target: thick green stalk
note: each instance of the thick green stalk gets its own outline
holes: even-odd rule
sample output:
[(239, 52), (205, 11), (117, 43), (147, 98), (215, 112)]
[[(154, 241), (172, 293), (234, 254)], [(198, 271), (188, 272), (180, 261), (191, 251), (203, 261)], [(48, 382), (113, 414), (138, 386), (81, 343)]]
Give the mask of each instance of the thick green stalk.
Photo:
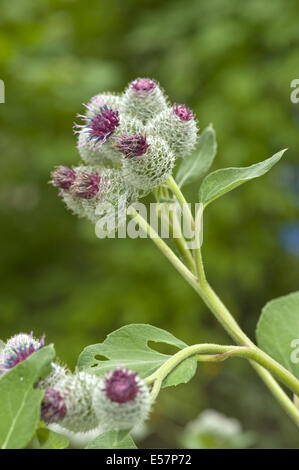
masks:
[(171, 211), (169, 211), (167, 217), (163, 212), (163, 207), (160, 215), (161, 219), (168, 219), (165, 221), (169, 223), (169, 231), (172, 238), (179, 252), (183, 258), (190, 271), (194, 274), (196, 273), (196, 264), (191, 253), (186, 244), (186, 242), (182, 234), (181, 229), (177, 220), (173, 215)]
[(277, 377), (278, 380), (290, 389), (293, 393), (298, 395), (299, 391), (299, 381), (287, 370), (265, 353), (256, 347), (232, 346), (212, 344), (199, 344), (184, 348), (170, 358), (154, 373), (146, 379), (147, 385), (157, 380), (162, 382), (173, 369), (183, 361), (191, 356), (198, 355), (198, 362), (218, 362), (223, 361), (231, 357), (236, 357), (250, 359), (261, 365)]
[[(196, 291), (228, 333), (238, 344), (251, 347), (256, 347), (243, 331), (225, 306), (210, 286), (205, 279), (204, 271), (201, 259), (201, 253), (196, 262), (200, 262), (199, 268), (203, 275), (200, 280), (195, 277), (177, 257), (163, 240), (159, 237), (157, 233), (137, 211), (133, 209), (129, 214), (137, 220), (140, 226), (148, 235), (184, 278)], [(299, 420), (299, 411), (269, 372), (259, 365), (252, 361), (253, 366), (261, 377), (272, 393), (281, 404), (288, 414), (295, 422), (298, 426)], [(182, 196), (183, 202), (185, 205), (185, 200)], [(176, 191), (180, 189), (176, 187)]]

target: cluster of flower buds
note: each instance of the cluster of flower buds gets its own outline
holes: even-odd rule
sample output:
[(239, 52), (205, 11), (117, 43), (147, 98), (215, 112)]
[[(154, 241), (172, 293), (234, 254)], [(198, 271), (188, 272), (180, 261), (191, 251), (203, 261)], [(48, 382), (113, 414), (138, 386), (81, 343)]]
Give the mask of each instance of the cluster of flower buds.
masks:
[[(50, 374), (36, 383), (36, 387), (45, 391), (41, 406), (41, 419), (48, 425), (59, 425), (60, 428), (72, 433), (88, 433), (99, 428), (104, 431), (113, 430), (130, 429), (142, 423), (148, 416), (151, 405), (150, 393), (148, 387), (136, 372), (118, 368), (100, 377), (94, 374), (83, 371), (72, 373), (63, 365), (58, 362), (53, 362)], [(20, 333), (12, 337), (5, 343), (0, 343), (0, 375), (4, 374), (44, 346), (44, 336), (39, 340), (31, 334)]]
[(124, 186), (124, 182), (123, 178), (116, 169), (107, 168), (103, 168), (96, 166), (81, 166), (70, 169), (64, 166), (57, 166), (51, 174), (52, 178), (50, 182), (52, 185), (60, 188), (60, 194), (67, 206), (73, 213), (79, 217), (85, 217), (95, 224), (99, 218), (100, 212), (106, 204), (116, 210), (121, 207), (132, 201), (133, 190), (130, 195)]
[(113, 430), (130, 429), (144, 421), (148, 416), (151, 404), (149, 390), (144, 381), (134, 372), (121, 369), (117, 369), (112, 372), (108, 372), (103, 378), (83, 371), (68, 375), (46, 390), (41, 408), (41, 418), (48, 424), (56, 423), (62, 428), (74, 433), (87, 432), (99, 427), (104, 431)]
[(57, 167), (52, 173), (51, 184), (58, 188), (66, 204), (76, 215), (89, 218), (93, 223), (99, 220), (102, 211), (98, 209), (108, 202), (113, 208), (120, 206), (125, 209), (133, 202), (157, 188), (172, 173), (176, 157), (186, 157), (196, 146), (198, 131), (194, 114), (184, 105), (175, 104), (170, 106), (167, 98), (157, 81), (146, 78), (138, 78), (131, 82), (121, 96), (103, 92), (93, 97), (86, 106), (86, 114), (78, 115), (82, 120), (82, 124), (75, 124), (75, 132), (78, 136), (78, 149), (84, 165), (71, 169), (64, 166)]

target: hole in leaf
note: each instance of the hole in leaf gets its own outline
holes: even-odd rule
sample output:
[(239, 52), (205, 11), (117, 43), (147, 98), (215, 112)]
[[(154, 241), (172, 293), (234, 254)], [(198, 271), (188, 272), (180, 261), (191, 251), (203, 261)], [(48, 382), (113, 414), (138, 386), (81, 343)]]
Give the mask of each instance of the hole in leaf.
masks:
[(179, 348), (173, 345), (161, 342), (148, 341), (148, 346), (152, 349), (158, 352), (163, 354), (172, 355), (178, 352), (179, 350)]
[(106, 361), (110, 359), (102, 355), (97, 354), (94, 356), (97, 361)]

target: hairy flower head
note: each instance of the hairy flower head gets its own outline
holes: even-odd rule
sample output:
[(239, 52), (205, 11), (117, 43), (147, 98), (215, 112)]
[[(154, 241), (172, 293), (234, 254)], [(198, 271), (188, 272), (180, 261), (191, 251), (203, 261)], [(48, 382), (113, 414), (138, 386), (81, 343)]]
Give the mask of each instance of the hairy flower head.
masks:
[[(74, 132), (78, 133), (82, 131), (77, 129), (83, 129), (85, 133), (87, 133), (89, 141), (94, 145), (100, 144), (101, 145), (105, 143), (119, 125), (119, 112), (109, 107), (106, 104), (99, 108), (98, 107), (98, 112), (92, 113), (89, 115), (78, 115), (85, 121), (85, 125), (75, 125), (76, 130)], [(91, 106), (87, 105), (87, 108), (92, 109)]]
[(90, 199), (94, 197), (99, 191), (100, 187), (101, 177), (96, 173), (91, 173), (84, 171), (80, 171), (76, 173), (76, 178), (74, 182), (70, 188), (70, 192), (73, 197), (78, 197), (84, 199)]
[(125, 403), (134, 399), (139, 390), (138, 383), (136, 379), (137, 373), (127, 371), (127, 370), (117, 369), (105, 378), (105, 388), (106, 396), (112, 401), (120, 403)]
[(185, 121), (189, 121), (192, 119), (194, 119), (194, 115), (191, 110), (184, 105), (183, 104), (179, 105), (178, 104), (174, 104), (173, 107), (173, 111), (176, 116), (179, 117), (180, 120)]
[(73, 183), (76, 177), (75, 172), (74, 170), (62, 165), (60, 166), (56, 166), (54, 170), (51, 173), (51, 177), (52, 179), (48, 182), (51, 184), (55, 187), (57, 187), (64, 190), (68, 190)]
[(157, 81), (146, 78), (137, 78), (137, 79), (130, 83), (130, 87), (136, 92), (139, 93), (146, 93), (150, 91), (156, 87), (156, 82)]
[(172, 108), (168, 108), (153, 118), (148, 125), (148, 134), (155, 136), (159, 136), (164, 139), (177, 157), (184, 157), (189, 155), (194, 149), (197, 142), (198, 135), (198, 130), (194, 115), (190, 109), (183, 105), (174, 104)]
[(144, 381), (139, 377), (137, 373), (123, 369), (117, 369), (112, 372), (107, 373), (103, 380), (98, 383), (93, 392), (93, 406), (102, 427), (106, 430), (114, 430), (129, 429), (139, 424), (145, 420), (149, 413), (151, 404), (149, 390)]
[(33, 331), (29, 334), (22, 333), (15, 335), (8, 340), (1, 352), (0, 367), (2, 370), (4, 372), (12, 368), (24, 360), (36, 351), (44, 347), (44, 336), (39, 340), (33, 337)]
[(146, 136), (139, 134), (133, 135), (120, 135), (116, 140), (114, 145), (121, 153), (125, 155), (125, 158), (130, 158), (143, 155), (147, 150), (149, 146), (146, 139)]
[(142, 195), (145, 195), (163, 183), (172, 172), (175, 161), (175, 156), (164, 139), (150, 135), (147, 139), (148, 146), (145, 153), (135, 158), (124, 158), (123, 163), (123, 172), (125, 181), (132, 186), (139, 190)]
[(59, 391), (52, 388), (48, 388), (45, 393), (42, 401), (41, 408), (41, 418), (46, 424), (52, 423), (56, 423), (60, 421), (65, 417), (67, 410), (65, 403), (65, 399), (61, 395)]
[(53, 388), (58, 391), (64, 402), (66, 408), (66, 412), (63, 418), (58, 423), (63, 427), (74, 432), (86, 432), (98, 426), (99, 422), (92, 405), (92, 395), (94, 390), (100, 379), (96, 375), (81, 371), (65, 377), (60, 380)]
[(130, 83), (121, 98), (119, 108), (121, 116), (127, 114), (138, 119), (144, 123), (146, 123), (156, 115), (166, 109), (167, 106), (165, 97), (158, 83), (154, 80), (146, 78), (138, 78)]

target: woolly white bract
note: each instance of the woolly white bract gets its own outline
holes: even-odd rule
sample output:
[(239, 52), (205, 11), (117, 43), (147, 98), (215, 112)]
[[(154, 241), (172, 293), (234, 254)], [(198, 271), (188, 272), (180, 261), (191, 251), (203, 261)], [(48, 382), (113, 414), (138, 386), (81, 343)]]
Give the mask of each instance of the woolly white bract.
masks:
[(73, 432), (87, 432), (97, 427), (99, 423), (92, 404), (92, 393), (99, 380), (97, 376), (82, 371), (72, 375), (68, 375), (55, 384), (54, 389), (58, 391), (64, 400), (67, 411), (65, 417), (59, 421), (59, 425)]
[(70, 373), (67, 368), (67, 367), (57, 362), (52, 362), (51, 367), (52, 369), (49, 375), (43, 379), (40, 379), (38, 383), (38, 388), (43, 389), (45, 389), (49, 387), (53, 387), (62, 379), (66, 377)]

